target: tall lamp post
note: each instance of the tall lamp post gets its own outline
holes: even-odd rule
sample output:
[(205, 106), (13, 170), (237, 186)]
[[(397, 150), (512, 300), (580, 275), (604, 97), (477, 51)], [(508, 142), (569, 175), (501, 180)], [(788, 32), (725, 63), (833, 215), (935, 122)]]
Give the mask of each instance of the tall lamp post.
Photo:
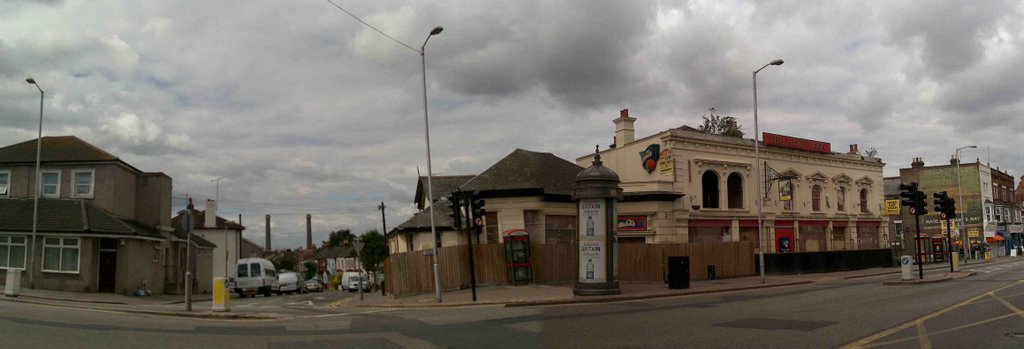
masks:
[(432, 171), (430, 147), (429, 134), (429, 124), (427, 102), (427, 91), (425, 61), (425, 47), (431, 36), (440, 34), (444, 27), (438, 26), (431, 30), (420, 49), (422, 67), (424, 118), (426, 151), (428, 172), (427, 177), (428, 194), (430, 222), (432, 236), (433, 268), (434, 272), (435, 294), (438, 303), (442, 302), (441, 287), (438, 259), (439, 259), (437, 246), (438, 240), (434, 218), (434, 204), (432, 192)]
[(775, 59), (752, 73), (753, 87), (754, 115), (755, 137), (755, 171), (757, 180), (755, 181), (756, 189), (755, 198), (757, 209), (759, 248), (759, 259), (761, 283), (765, 283), (765, 263), (764, 258), (765, 242), (763, 234), (762, 213), (763, 198), (761, 192), (761, 163), (759, 153), (759, 136), (756, 77), (758, 72), (770, 65), (781, 65), (785, 62), (781, 59)]
[[(966, 235), (963, 213), (966, 204), (963, 200), (960, 169), (960, 151), (966, 149), (973, 149), (978, 147), (975, 145), (970, 145), (956, 149), (955, 153), (957, 162), (957, 178), (959, 201), (958, 200), (959, 212), (956, 214), (959, 222), (959, 234), (963, 243), (961, 247), (963, 249), (968, 247), (968, 238)], [(967, 256), (965, 252), (965, 260)]]
[(40, 170), (41, 154), (41, 135), (43, 116), (43, 110), (44, 92), (34, 79), (30, 77), (25, 82), (36, 86), (40, 93), (39, 125), (38, 129), (37, 146), (36, 166), (34, 183), (33, 210), (32, 237), (32, 245), (31, 257), (29, 268), (29, 287), (34, 289), (35, 252), (36, 250), (37, 236), (38, 208), (38, 203), (39, 195), (41, 190), (39, 181), (41, 180)]

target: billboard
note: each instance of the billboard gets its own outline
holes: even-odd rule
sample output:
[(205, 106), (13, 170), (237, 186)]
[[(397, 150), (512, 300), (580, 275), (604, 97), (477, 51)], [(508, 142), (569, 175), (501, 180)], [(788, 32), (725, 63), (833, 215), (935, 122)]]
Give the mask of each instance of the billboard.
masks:
[(982, 222), (983, 208), (981, 194), (981, 181), (976, 163), (960, 165), (960, 183), (963, 190), (962, 203), (957, 178), (957, 166), (952, 166), (902, 169), (900, 178), (903, 183), (917, 182), (920, 190), (927, 195), (929, 214), (922, 216), (921, 221), (922, 230), (933, 234), (941, 231), (941, 218), (938, 212), (934, 212), (933, 201), (933, 193), (943, 191), (947, 193), (949, 197), (956, 201), (958, 215), (963, 219), (964, 227), (969, 228), (976, 227), (981, 228)]

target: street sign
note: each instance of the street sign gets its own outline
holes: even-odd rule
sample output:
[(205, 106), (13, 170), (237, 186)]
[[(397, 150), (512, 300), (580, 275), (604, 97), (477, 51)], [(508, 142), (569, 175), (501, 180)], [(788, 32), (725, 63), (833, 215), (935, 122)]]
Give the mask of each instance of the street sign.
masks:
[(912, 215), (916, 214), (915, 213), (915, 209), (914, 207), (910, 207), (909, 209), (909, 213)]
[(901, 259), (901, 265), (909, 265), (911, 264), (911, 260), (910, 256), (902, 256)]
[(947, 214), (944, 212), (943, 211), (940, 215), (941, 219), (943, 219), (943, 220), (947, 218)]
[(885, 213), (886, 215), (899, 216), (901, 209), (900, 200), (884, 200)]

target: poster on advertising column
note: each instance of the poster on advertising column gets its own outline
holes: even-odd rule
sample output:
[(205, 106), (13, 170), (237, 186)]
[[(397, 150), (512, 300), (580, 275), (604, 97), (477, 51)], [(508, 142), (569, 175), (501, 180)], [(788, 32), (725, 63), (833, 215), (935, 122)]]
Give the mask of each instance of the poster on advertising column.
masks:
[(584, 199), (579, 201), (580, 212), (579, 219), (579, 274), (578, 281), (584, 283), (601, 283), (606, 282), (606, 257), (607, 253), (606, 238), (605, 199)]

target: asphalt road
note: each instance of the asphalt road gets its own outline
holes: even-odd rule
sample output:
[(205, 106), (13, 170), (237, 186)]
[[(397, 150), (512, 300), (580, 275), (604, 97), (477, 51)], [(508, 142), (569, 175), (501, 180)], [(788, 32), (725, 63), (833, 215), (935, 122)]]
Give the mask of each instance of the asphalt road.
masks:
[[(830, 347), (849, 346), (896, 348), (919, 347), (945, 347), (1024, 348), (1024, 323), (1024, 261), (994, 266), (976, 266), (976, 276), (941, 283), (909, 286), (882, 286), (880, 277), (801, 286), (632, 302), (525, 308), (506, 308), (490, 306), (425, 309), (372, 309), (330, 305), (351, 294), (337, 293), (338, 300), (316, 299), (317, 295), (249, 299), (251, 306), (273, 306), (292, 309), (294, 318), (269, 321), (238, 321), (173, 318), (70, 309), (0, 301), (0, 347), (207, 347), (286, 348), (327, 347), (350, 348), (448, 347), (469, 348), (574, 347)], [(309, 300), (314, 306), (300, 305)]]

